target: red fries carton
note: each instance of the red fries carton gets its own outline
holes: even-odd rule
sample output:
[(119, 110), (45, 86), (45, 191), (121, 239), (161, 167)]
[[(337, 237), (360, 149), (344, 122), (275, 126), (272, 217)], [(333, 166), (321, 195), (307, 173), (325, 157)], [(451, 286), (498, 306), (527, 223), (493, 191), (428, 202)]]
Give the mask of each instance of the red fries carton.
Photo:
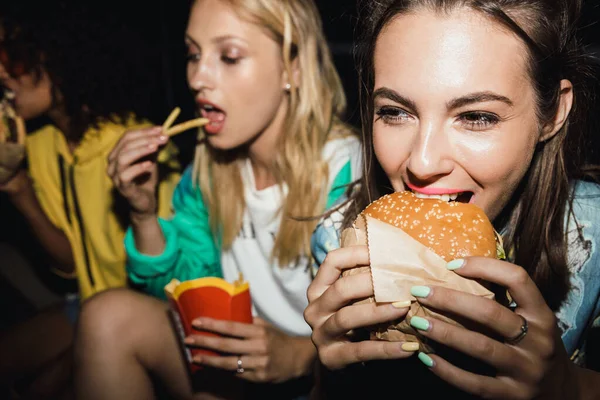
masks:
[(220, 278), (210, 277), (181, 282), (175, 279), (165, 286), (165, 292), (171, 306), (171, 317), (180, 340), (182, 351), (192, 373), (203, 368), (198, 365), (192, 363), (192, 357), (197, 354), (218, 355), (214, 351), (203, 349), (193, 349), (183, 344), (183, 339), (192, 334), (219, 336), (214, 333), (201, 331), (194, 329), (191, 324), (194, 319), (202, 317), (246, 323), (252, 323), (251, 300), (248, 283), (241, 276), (236, 282), (230, 283)]

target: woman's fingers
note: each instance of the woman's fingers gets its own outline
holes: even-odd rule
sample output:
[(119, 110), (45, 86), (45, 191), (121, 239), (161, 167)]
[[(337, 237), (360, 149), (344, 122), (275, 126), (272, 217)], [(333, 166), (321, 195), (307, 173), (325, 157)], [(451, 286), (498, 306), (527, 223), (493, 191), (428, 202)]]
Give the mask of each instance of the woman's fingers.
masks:
[(457, 315), (476, 322), (481, 325), (493, 331), (502, 337), (507, 338), (514, 337), (519, 330), (522, 323), (520, 316), (493, 300), (463, 292), (436, 286), (428, 287), (414, 287), (412, 291), (420, 303), (441, 312)]
[(141, 138), (148, 138), (157, 137), (161, 135), (162, 131), (162, 127), (153, 127), (149, 128), (127, 131), (121, 138), (117, 143), (108, 156), (108, 161), (110, 162), (116, 160), (122, 149), (125, 146), (129, 143), (137, 140)]
[(137, 161), (156, 152), (160, 146), (165, 144), (168, 140), (166, 136), (155, 134), (143, 134), (144, 132), (133, 131), (128, 139), (121, 142), (115, 148), (109, 157), (109, 162), (107, 168), (107, 174), (114, 180), (125, 180), (126, 178), (120, 175)]
[(321, 266), (320, 266), (315, 278), (307, 290), (308, 302), (312, 302), (323, 294), (329, 286), (333, 285), (338, 279), (344, 270), (360, 266), (365, 266), (369, 265), (369, 257), (367, 245), (353, 246), (337, 249), (330, 252)]
[(500, 371), (511, 374), (527, 371), (529, 366), (529, 360), (522, 357), (522, 353), (518, 352), (514, 347), (508, 346), (481, 333), (468, 330), (462, 327), (456, 326), (434, 318), (425, 318), (413, 316), (410, 321), (411, 326), (418, 330), (422, 335), (435, 341), (488, 364)]
[(143, 142), (139, 142), (127, 148), (124, 148), (117, 160), (116, 165), (116, 173), (122, 173), (123, 171), (142, 158), (150, 155), (154, 153), (158, 150), (159, 144), (149, 141), (144, 140)]
[(118, 179), (120, 187), (126, 187), (130, 185), (135, 179), (144, 173), (152, 172), (151, 171), (153, 167), (154, 169), (155, 163), (151, 161), (147, 161), (135, 164), (130, 167), (124, 171), (120, 174)]
[(504, 261), (481, 257), (470, 257), (463, 260), (462, 266), (453, 270), (460, 275), (469, 278), (480, 279), (497, 284), (508, 289), (512, 297), (519, 307), (531, 310), (549, 310), (543, 297), (525, 269), (519, 266)]
[[(319, 357), (322, 363), (330, 369), (334, 370), (342, 368), (350, 364), (374, 360), (398, 359), (407, 358), (413, 355), (416, 349), (412, 343), (381, 341), (367, 340), (359, 342), (340, 342), (322, 349), (319, 353)], [(402, 348), (411, 349), (410, 352)]]
[(193, 357), (194, 362), (209, 366), (216, 368), (232, 371), (237, 371), (238, 367), (238, 360), (241, 359), (242, 363), (242, 368), (244, 369), (244, 373), (263, 368), (267, 360), (267, 356), (250, 356), (246, 355), (216, 356), (201, 354), (199, 354)]
[(185, 345), (213, 350), (221, 353), (234, 354), (250, 354), (259, 352), (261, 350), (255, 341), (239, 339), (224, 336), (220, 336), (196, 334), (188, 336), (185, 340)]
[(231, 337), (246, 338), (252, 338), (261, 337), (265, 332), (265, 327), (257, 325), (224, 320), (220, 320), (202, 317), (196, 319), (192, 322), (192, 326), (196, 329), (203, 331), (207, 331), (224, 335)]
[(448, 383), (466, 392), (474, 395), (478, 398), (489, 399), (498, 399), (519, 398), (534, 398), (533, 394), (524, 393), (520, 387), (513, 383), (512, 385), (502, 381), (500, 378), (484, 376), (472, 373), (459, 368), (455, 366), (438, 356), (431, 354), (427, 355), (420, 353), (419, 357), (424, 364), (430, 368), (432, 372)]
[(358, 304), (344, 307), (329, 317), (322, 327), (321, 333), (329, 337), (337, 337), (345, 334), (353, 329), (370, 326), (381, 323), (392, 321), (405, 316), (409, 309), (409, 306), (400, 307), (389, 304), (378, 305), (373, 302), (365, 304)]
[(311, 302), (305, 311), (305, 317), (309, 319), (313, 319), (313, 314), (317, 313), (321, 315), (324, 314), (329, 315), (336, 312), (353, 300), (369, 298), (373, 293), (373, 288), (370, 274), (364, 274), (348, 275), (337, 280), (319, 297)]

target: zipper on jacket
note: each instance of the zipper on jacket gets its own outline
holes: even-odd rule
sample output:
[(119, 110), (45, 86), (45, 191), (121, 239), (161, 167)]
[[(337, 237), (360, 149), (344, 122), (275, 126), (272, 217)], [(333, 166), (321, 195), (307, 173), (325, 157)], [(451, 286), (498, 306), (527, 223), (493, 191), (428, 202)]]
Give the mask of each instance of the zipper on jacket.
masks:
[(66, 216), (67, 220), (70, 225), (72, 224), (71, 217), (70, 209), (67, 196), (67, 190), (65, 170), (65, 162), (63, 156), (59, 154), (58, 157), (59, 170), (61, 183), (61, 190), (63, 201), (63, 206)]
[[(72, 165), (68, 167), (69, 169), (69, 175), (68, 179), (72, 196), (75, 214), (79, 227), (80, 235), (80, 239), (82, 243), (87, 274), (90, 281), (91, 287), (95, 286), (95, 281), (91, 269), (89, 254), (86, 241), (85, 228), (79, 205), (77, 193), (74, 181), (74, 166)], [(72, 222), (67, 195), (67, 178), (65, 175), (65, 165), (64, 158), (59, 154), (59, 166), (61, 177), (61, 187), (65, 212), (67, 216), (68, 221), (72, 226)]]
[(85, 232), (85, 228), (79, 205), (78, 198), (74, 181), (74, 168), (73, 164), (70, 168), (70, 182), (73, 200), (76, 217), (78, 221), (80, 233), (80, 237), (82, 242), (84, 253), (86, 268), (90, 281), (92, 287), (96, 285), (92, 274), (88, 251), (86, 240)]

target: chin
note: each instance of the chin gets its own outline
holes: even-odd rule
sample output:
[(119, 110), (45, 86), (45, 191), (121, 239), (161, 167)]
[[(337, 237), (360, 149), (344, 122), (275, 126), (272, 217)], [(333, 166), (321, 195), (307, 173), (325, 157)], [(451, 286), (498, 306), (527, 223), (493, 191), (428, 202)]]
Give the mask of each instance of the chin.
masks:
[(227, 140), (227, 139), (219, 134), (220, 135), (207, 135), (206, 138), (208, 144), (213, 148), (220, 151), (230, 151), (240, 147), (241, 144)]

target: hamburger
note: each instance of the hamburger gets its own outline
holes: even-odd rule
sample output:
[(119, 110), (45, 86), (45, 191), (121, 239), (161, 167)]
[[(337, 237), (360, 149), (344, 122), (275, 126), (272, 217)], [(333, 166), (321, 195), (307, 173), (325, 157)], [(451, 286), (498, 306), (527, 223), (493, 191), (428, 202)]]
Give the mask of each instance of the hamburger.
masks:
[(3, 98), (0, 101), (0, 184), (8, 182), (18, 170), (18, 168), (25, 156), (25, 124), (22, 118), (16, 114), (14, 103), (14, 93), (5, 89)]
[[(369, 219), (375, 219), (400, 230), (409, 236), (408, 241), (417, 241), (418, 245), (407, 244), (401, 248), (425, 248), (433, 252), (438, 259), (436, 265), (422, 265), (422, 269), (437, 268), (440, 275), (433, 278), (424, 273), (417, 277), (409, 275), (411, 270), (400, 268), (395, 281), (411, 286), (415, 284), (415, 278), (420, 285), (440, 285), (493, 298), (494, 294), (485, 287), (474, 281), (463, 278), (452, 272), (446, 270), (443, 264), (455, 259), (473, 256), (496, 258), (504, 258), (501, 240), (486, 215), (478, 206), (461, 201), (461, 195), (445, 195), (438, 198), (424, 197), (409, 191), (404, 191), (385, 195), (367, 206), (356, 219), (352, 228), (346, 229), (342, 234), (342, 246), (368, 243), (372, 265), (377, 257), (372, 251), (382, 251), (382, 245), (374, 240), (385, 241), (386, 249), (395, 246), (396, 242), (388, 242), (388, 237), (384, 235), (377, 236), (372, 230), (376, 228), (367, 226)], [(410, 326), (410, 319), (416, 315), (424, 317), (434, 316), (455, 324), (462, 325), (448, 316), (444, 316), (413, 301), (406, 318), (385, 324), (367, 328), (371, 339), (395, 341), (419, 342), (422, 351), (430, 352), (434, 351), (432, 345), (416, 330)], [(375, 296), (359, 302), (374, 302), (379, 289), (375, 277), (374, 265), (366, 267), (360, 267), (345, 271), (343, 275), (349, 275), (368, 272), (372, 274)], [(381, 270), (392, 270), (396, 267), (392, 264), (383, 266)], [(439, 279), (440, 276), (447, 276), (449, 280)], [(399, 298), (392, 301), (408, 300), (405, 298)], [(418, 259), (425, 261), (427, 257)]]

